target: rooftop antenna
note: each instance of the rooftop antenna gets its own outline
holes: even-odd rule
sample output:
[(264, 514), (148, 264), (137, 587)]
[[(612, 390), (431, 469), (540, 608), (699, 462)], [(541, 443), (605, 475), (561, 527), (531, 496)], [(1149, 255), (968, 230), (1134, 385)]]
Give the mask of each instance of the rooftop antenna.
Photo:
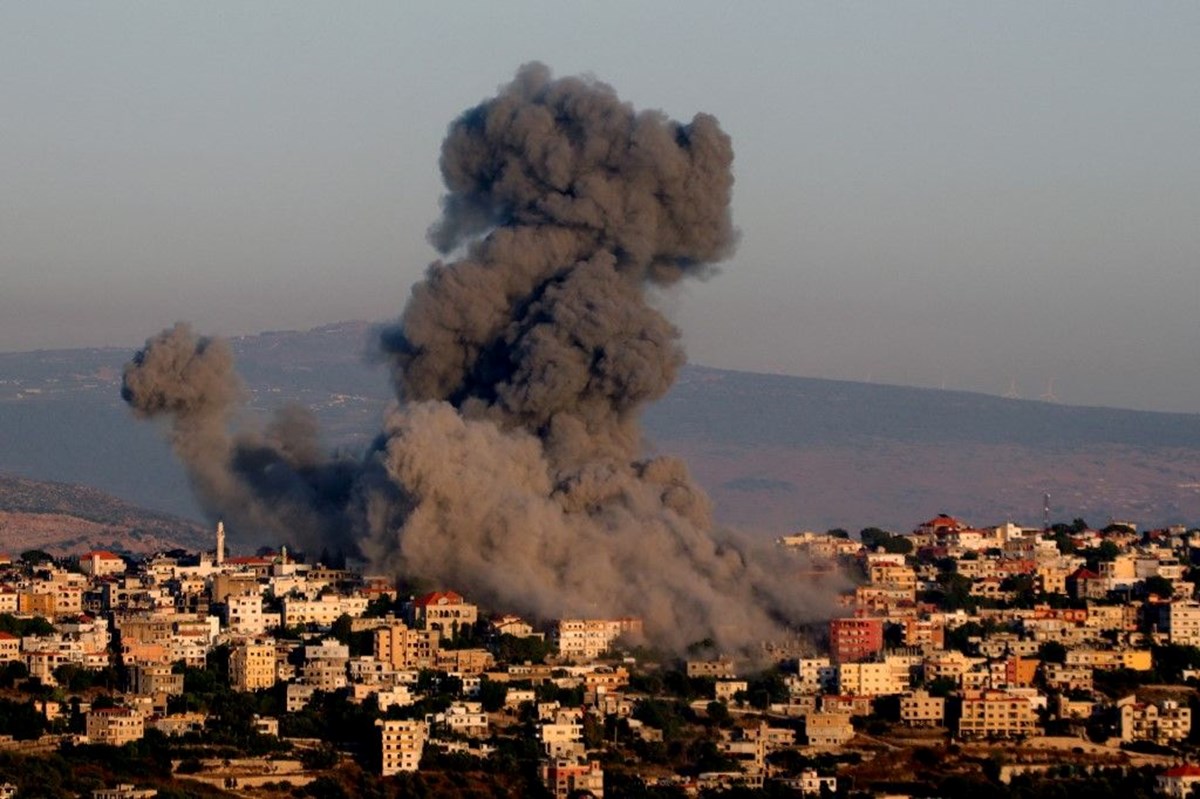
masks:
[(1059, 401), (1054, 391), (1054, 378), (1050, 377), (1048, 383), (1047, 391), (1041, 395), (1040, 399), (1046, 402), (1055, 403)]
[(1010, 382), (1008, 390), (1003, 394), (1003, 398), (1010, 399), (1021, 399), (1015, 378), (1015, 377), (1010, 378)]

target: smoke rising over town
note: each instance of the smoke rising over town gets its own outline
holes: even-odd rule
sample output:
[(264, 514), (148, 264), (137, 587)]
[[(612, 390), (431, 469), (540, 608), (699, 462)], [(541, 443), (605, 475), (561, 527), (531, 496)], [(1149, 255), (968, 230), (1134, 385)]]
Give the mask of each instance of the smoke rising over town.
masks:
[(440, 163), (448, 193), (429, 240), (450, 259), (432, 264), (399, 318), (379, 339), (398, 397), (373, 448), (361, 458), (331, 457), (322, 452), (313, 418), (290, 408), (260, 432), (236, 423), (240, 387), (227, 346), (178, 325), (149, 340), (126, 368), (123, 395), (139, 416), (169, 416), (172, 441), (205, 507), (237, 529), (260, 529), (304, 547), (356, 549), (376, 567), (431, 585), (459, 588), (485, 604), (542, 617), (633, 614), (643, 617), (648, 638), (675, 649), (707, 637), (724, 649), (740, 648), (822, 610), (814, 588), (800, 588), (791, 565), (713, 527), (708, 499), (676, 458), (643, 458), (638, 412), (667, 391), (684, 359), (675, 327), (647, 301), (647, 289), (707, 274), (734, 249), (737, 235), (730, 218), (732, 146), (714, 118), (700, 114), (684, 125), (653, 111), (636, 111), (605, 85), (585, 78), (553, 78), (542, 64), (521, 67), (512, 83), (450, 124)]

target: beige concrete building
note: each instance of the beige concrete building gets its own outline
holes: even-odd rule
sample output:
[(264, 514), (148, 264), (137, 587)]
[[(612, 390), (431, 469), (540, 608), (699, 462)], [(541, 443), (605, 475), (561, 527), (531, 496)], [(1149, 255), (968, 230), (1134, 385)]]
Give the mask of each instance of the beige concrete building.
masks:
[(685, 665), (687, 677), (710, 677), (719, 679), (736, 677), (734, 665), (731, 659), (722, 658), (715, 660), (688, 660)]
[(748, 682), (743, 680), (723, 679), (719, 679), (714, 684), (714, 697), (715, 701), (727, 703), (733, 702), (736, 694), (746, 692), (748, 688)]
[(820, 712), (808, 714), (805, 718), (805, 731), (809, 746), (826, 747), (834, 747), (841, 746), (848, 742), (855, 734), (851, 721), (851, 714), (843, 713)]
[(1008, 738), (1023, 737), (1036, 734), (1038, 730), (1038, 721), (1033, 704), (1026, 698), (1001, 691), (985, 690), (964, 693), (961, 699), (961, 711), (957, 733), (964, 738)]
[(413, 772), (418, 769), (425, 743), (428, 737), (428, 725), (423, 721), (379, 719), (376, 723), (381, 729), (382, 776), (388, 776), (403, 772)]
[(917, 727), (941, 727), (945, 720), (945, 699), (941, 697), (934, 697), (924, 690), (917, 690), (903, 695), (900, 700), (900, 720), (908, 726)]
[(1167, 613), (1167, 630), (1170, 643), (1187, 646), (1200, 646), (1200, 603), (1192, 602), (1172, 602)]
[(263, 641), (245, 641), (235, 646), (230, 653), (229, 671), (231, 684), (234, 689), (240, 691), (248, 691), (272, 687), (276, 681), (276, 646), (274, 640), (268, 639)]
[(144, 720), (142, 715), (131, 708), (119, 707), (90, 710), (85, 716), (86, 734), (90, 743), (118, 746), (141, 739), (144, 735)]
[(898, 668), (887, 662), (874, 663), (863, 662), (861, 663), (843, 663), (838, 666), (838, 693), (845, 695), (868, 696), (881, 696), (904, 693), (910, 687), (907, 672), (904, 668)]
[(434, 667), (439, 649), (441, 633), (437, 630), (417, 630), (411, 629), (401, 622), (396, 621), (387, 626), (378, 628), (374, 631), (373, 648), (373, 656), (397, 670)]
[(469, 648), (467, 649), (439, 649), (435, 655), (435, 667), (440, 670), (459, 673), (461, 675), (476, 675), (484, 673), (494, 665), (494, 657), (488, 650), (480, 648)]
[(1164, 745), (1168, 745), (1185, 740), (1189, 735), (1191, 728), (1191, 712), (1188, 705), (1169, 700), (1158, 703), (1138, 703), (1135, 697), (1131, 695), (1117, 702), (1120, 715), (1120, 735), (1122, 742), (1146, 741)]

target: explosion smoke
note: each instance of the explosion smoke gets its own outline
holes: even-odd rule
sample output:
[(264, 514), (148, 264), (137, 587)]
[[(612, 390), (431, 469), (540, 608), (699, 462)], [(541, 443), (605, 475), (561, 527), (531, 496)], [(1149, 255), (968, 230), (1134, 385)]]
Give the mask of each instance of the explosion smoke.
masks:
[(648, 637), (675, 649), (707, 637), (726, 650), (740, 647), (813, 614), (811, 591), (797, 588), (778, 558), (758, 556), (712, 528), (709, 502), (675, 458), (640, 459), (639, 411), (668, 390), (683, 359), (676, 330), (646, 299), (647, 287), (705, 274), (733, 249), (736, 237), (729, 213), (732, 153), (729, 139), (710, 115), (680, 125), (657, 112), (636, 112), (604, 84), (580, 78), (552, 79), (546, 66), (523, 66), (511, 84), (452, 123), (443, 146), (441, 168), (449, 193), (429, 239), (444, 253), (464, 249), (459, 261), (433, 263), (397, 322), (380, 336), (399, 400), (375, 446), (361, 462), (321, 459), (311, 418), (292, 411), (261, 435), (228, 433), (231, 410), (240, 390), (226, 346), (178, 326), (149, 341), (126, 370), (123, 394), (140, 415), (171, 415), (173, 441), (204, 504), (237, 525), (265, 529), (305, 545), (354, 545), (377, 567), (467, 591), (487, 604), (543, 617), (633, 614), (643, 617)]

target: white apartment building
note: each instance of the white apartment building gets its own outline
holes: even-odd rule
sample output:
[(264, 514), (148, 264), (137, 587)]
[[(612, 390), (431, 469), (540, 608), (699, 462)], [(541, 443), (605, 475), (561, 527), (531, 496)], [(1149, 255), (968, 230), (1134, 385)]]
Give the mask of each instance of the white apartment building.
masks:
[(628, 633), (640, 633), (642, 628), (641, 619), (622, 618), (620, 619), (565, 619), (558, 622), (555, 631), (555, 639), (558, 646), (559, 654), (562, 658), (576, 660), (593, 660), (610, 649), (613, 643), (622, 635)]
[(254, 595), (229, 596), (225, 603), (225, 622), (230, 632), (240, 635), (255, 636), (266, 632), (271, 621), (278, 625), (278, 615), (265, 613), (263, 608), (261, 595)]
[(289, 627), (313, 623), (319, 626), (331, 626), (341, 615), (347, 615), (353, 618), (362, 617), (370, 601), (364, 596), (347, 596), (328, 594), (313, 600), (290, 597), (284, 597), (282, 617), (284, 624)]

